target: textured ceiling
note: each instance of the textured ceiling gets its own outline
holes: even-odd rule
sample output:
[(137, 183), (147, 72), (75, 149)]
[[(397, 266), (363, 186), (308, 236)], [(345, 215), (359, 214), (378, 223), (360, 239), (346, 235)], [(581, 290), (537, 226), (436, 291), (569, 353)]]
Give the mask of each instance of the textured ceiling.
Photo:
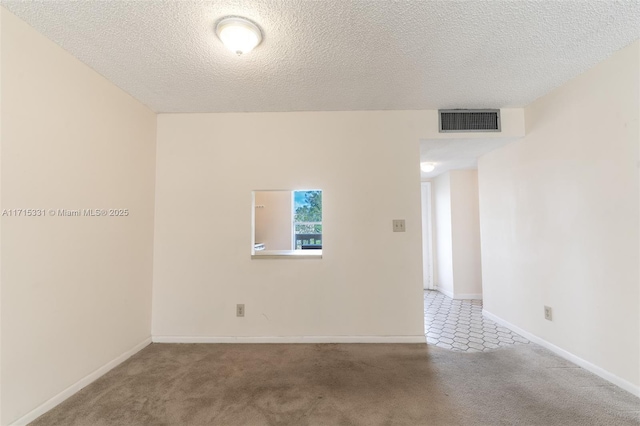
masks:
[[(206, 1), (2, 1), (4, 6), (156, 112), (196, 112), (417, 109), (523, 106), (573, 77), (639, 37), (640, 1), (562, 0), (544, 1), (514, 0), (462, 1), (236, 0)], [(252, 52), (239, 58), (223, 48), (213, 32), (213, 23), (225, 15), (241, 15), (256, 21), (264, 30), (266, 40)]]
[(481, 156), (514, 141), (518, 140), (518, 137), (508, 138), (488, 138), (484, 139), (480, 138), (468, 139), (433, 139), (420, 141), (420, 156), (421, 162), (430, 162), (436, 165), (435, 170), (429, 173), (421, 172), (421, 179), (430, 179), (450, 170), (469, 169), (477, 169), (477, 159)]

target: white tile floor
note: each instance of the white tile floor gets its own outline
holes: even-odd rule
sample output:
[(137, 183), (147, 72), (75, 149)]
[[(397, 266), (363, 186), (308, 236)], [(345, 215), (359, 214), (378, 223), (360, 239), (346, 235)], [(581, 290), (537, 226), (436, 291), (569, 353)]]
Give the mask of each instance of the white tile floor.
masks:
[(474, 352), (487, 351), (520, 344), (529, 344), (528, 340), (506, 328), (505, 328), (482, 316), (482, 300), (454, 300), (437, 291), (425, 290), (424, 294), (425, 308), (425, 328), (427, 343), (443, 348), (455, 351)]

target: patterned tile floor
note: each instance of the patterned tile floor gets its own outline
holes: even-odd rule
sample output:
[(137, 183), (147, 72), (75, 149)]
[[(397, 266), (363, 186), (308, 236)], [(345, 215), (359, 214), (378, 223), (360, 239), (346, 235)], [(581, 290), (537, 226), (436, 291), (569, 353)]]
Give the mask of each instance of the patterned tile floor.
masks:
[(454, 300), (437, 291), (431, 290), (425, 290), (424, 294), (425, 308), (425, 327), (427, 343), (455, 351), (472, 352), (487, 351), (520, 344), (529, 344), (528, 340), (506, 328), (505, 328), (482, 316), (482, 300)]

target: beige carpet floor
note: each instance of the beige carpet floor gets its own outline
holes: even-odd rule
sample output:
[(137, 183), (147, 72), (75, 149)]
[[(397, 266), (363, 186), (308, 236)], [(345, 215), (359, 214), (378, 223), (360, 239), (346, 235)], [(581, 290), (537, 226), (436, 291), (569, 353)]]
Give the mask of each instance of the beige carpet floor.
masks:
[(640, 400), (615, 386), (533, 344), (512, 347), (491, 352), (462, 353), (420, 344), (316, 344), (302, 345), (266, 344), (254, 345), (236, 344), (153, 344), (35, 421), (31, 425), (100, 426), (109, 425), (413, 425), (640, 425)]

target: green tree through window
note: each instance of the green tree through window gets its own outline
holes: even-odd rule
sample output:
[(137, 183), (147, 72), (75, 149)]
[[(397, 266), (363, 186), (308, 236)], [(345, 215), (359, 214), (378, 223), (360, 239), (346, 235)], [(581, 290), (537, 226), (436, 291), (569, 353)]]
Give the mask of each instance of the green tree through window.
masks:
[(314, 246), (314, 248), (321, 248), (322, 240), (322, 191), (318, 190), (310, 191), (293, 191), (294, 195), (294, 222), (295, 248), (300, 250), (304, 246)]

